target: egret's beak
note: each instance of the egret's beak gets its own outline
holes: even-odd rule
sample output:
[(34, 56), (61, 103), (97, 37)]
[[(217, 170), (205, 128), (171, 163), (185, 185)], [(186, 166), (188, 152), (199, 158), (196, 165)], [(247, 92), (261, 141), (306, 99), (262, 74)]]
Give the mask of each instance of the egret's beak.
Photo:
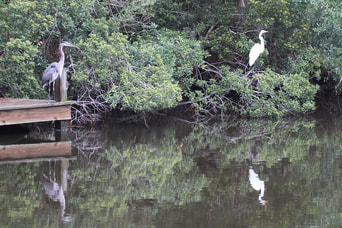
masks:
[(268, 33), (270, 31), (265, 30), (265, 33)]

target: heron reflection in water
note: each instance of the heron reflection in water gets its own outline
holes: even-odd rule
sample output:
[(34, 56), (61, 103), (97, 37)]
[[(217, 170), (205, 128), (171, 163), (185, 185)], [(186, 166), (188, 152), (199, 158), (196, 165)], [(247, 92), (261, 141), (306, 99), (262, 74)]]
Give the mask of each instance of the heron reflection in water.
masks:
[(263, 200), (263, 198), (265, 190), (265, 186), (264, 181), (260, 180), (259, 175), (254, 171), (252, 167), (250, 167), (249, 172), (249, 180), (251, 185), (253, 189), (260, 192), (258, 199), (260, 203), (260, 204), (265, 206), (268, 203), (267, 200)]
[[(60, 204), (60, 208), (61, 214), (60, 214), (62, 222), (68, 223), (72, 221), (72, 217), (67, 215), (65, 215), (65, 210), (66, 206), (65, 197), (63, 186), (63, 184), (58, 184), (55, 177), (55, 169), (54, 167), (52, 175), (51, 173), (51, 166), (50, 168), (50, 172), (49, 177), (43, 174), (44, 181), (43, 182), (43, 187), (45, 192), (49, 199), (53, 200), (52, 201)], [(58, 162), (62, 163), (60, 162), (62, 161), (57, 161)], [(56, 161), (54, 161), (55, 165)]]

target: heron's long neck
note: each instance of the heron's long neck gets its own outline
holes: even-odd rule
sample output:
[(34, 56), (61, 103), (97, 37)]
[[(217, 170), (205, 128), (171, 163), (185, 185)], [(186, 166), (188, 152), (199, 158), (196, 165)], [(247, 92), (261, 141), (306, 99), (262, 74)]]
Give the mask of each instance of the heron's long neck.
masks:
[(58, 71), (59, 75), (62, 75), (63, 70), (64, 66), (65, 56), (63, 49), (63, 45), (60, 45), (59, 47), (60, 55), (60, 59), (58, 63)]
[(59, 47), (60, 57), (59, 64), (63, 65), (61, 66), (64, 67), (65, 54), (64, 53), (63, 49), (63, 45), (60, 45)]

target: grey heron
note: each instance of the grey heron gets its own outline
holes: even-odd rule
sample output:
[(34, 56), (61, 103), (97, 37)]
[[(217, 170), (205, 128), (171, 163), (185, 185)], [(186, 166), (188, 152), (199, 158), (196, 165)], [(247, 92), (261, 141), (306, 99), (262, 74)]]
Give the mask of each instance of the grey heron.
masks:
[(45, 86), (48, 86), (49, 95), (48, 102), (50, 102), (50, 88), (52, 83), (53, 91), (54, 93), (54, 90), (55, 80), (61, 75), (64, 67), (65, 55), (63, 49), (64, 46), (74, 47), (78, 47), (70, 42), (64, 41), (62, 42), (61, 42), (59, 46), (60, 58), (59, 62), (54, 62), (49, 65), (44, 71), (42, 77), (42, 88), (45, 88)]

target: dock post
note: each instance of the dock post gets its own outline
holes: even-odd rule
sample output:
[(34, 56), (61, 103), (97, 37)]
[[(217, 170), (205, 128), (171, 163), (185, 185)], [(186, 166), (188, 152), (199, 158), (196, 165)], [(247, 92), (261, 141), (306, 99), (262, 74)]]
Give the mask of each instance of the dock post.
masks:
[[(63, 102), (67, 101), (67, 77), (65, 69), (63, 67), (63, 71), (62, 73), (57, 79), (55, 85), (55, 93), (56, 101), (59, 102)], [(55, 124), (56, 129), (62, 131), (66, 131), (68, 126), (68, 121), (62, 120), (58, 121), (56, 121)]]
[(67, 77), (65, 69), (63, 67), (63, 71), (61, 75), (57, 79), (55, 85), (56, 101), (58, 102), (62, 102), (67, 101)]

